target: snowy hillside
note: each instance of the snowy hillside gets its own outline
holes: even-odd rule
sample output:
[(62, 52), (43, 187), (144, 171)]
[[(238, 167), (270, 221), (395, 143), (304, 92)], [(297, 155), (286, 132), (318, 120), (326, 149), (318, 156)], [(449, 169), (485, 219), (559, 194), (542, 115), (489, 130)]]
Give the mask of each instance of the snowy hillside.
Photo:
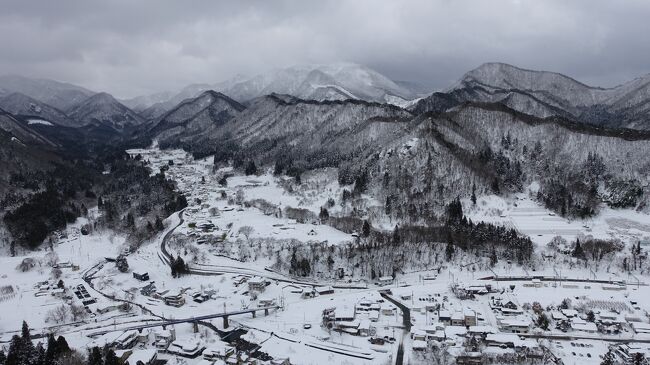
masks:
[(88, 124), (97, 122), (111, 126), (116, 129), (120, 129), (141, 124), (143, 120), (139, 115), (119, 102), (109, 94), (105, 93), (99, 93), (90, 97), (79, 104), (69, 111), (69, 116), (74, 119), (84, 124)]
[(216, 127), (221, 126), (237, 116), (245, 107), (237, 102), (220, 93), (212, 91), (206, 91), (195, 98), (185, 100), (173, 109), (151, 122), (148, 133), (156, 136), (163, 145), (173, 143), (178, 137), (182, 140), (190, 140), (194, 136), (201, 135)]
[(71, 127), (77, 127), (81, 125), (80, 123), (70, 118), (62, 111), (47, 104), (20, 93), (13, 93), (0, 98), (0, 108), (1, 108), (15, 115), (20, 115), (26, 117), (35, 117), (43, 119), (60, 126)]
[(0, 76), (0, 96), (7, 95), (15, 92), (24, 94), (49, 105), (61, 110), (67, 110), (94, 94), (94, 92), (72, 84), (45, 79), (39, 79), (13, 75), (11, 76)]
[(404, 83), (398, 84), (380, 73), (362, 65), (350, 63), (302, 65), (272, 71), (250, 77), (238, 75), (228, 80), (214, 84), (198, 84), (190, 85), (177, 94), (163, 101), (159, 99), (165, 94), (157, 94), (135, 98), (128, 101), (126, 105), (133, 105), (142, 110), (142, 115), (148, 118), (154, 118), (171, 109), (176, 105), (186, 99), (195, 97), (207, 90), (216, 90), (240, 102), (245, 102), (258, 97), (274, 93), (291, 95), (302, 99), (323, 101), (328, 100), (336, 100), (355, 99), (399, 105), (405, 105), (422, 95), (421, 86)]
[(470, 101), (501, 102), (516, 110), (539, 117), (564, 116), (591, 124), (640, 129), (650, 129), (648, 122), (649, 110), (646, 102), (650, 96), (650, 74), (612, 88), (599, 88), (586, 85), (559, 73), (527, 70), (501, 63), (487, 63), (467, 73), (455, 84), (446, 91), (457, 102)]

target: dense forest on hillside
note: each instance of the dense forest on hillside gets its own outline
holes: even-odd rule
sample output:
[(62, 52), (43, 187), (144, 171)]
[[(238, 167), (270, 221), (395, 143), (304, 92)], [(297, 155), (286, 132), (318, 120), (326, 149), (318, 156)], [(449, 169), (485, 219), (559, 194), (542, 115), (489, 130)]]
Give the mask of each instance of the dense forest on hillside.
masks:
[(185, 198), (175, 191), (174, 183), (166, 179), (163, 171), (152, 175), (150, 170), (140, 158), (132, 158), (123, 151), (109, 151), (90, 161), (74, 160), (58, 164), (50, 171), (19, 172), (12, 175), (10, 182), (16, 193), (8, 194), (2, 198), (3, 207), (9, 208), (3, 219), (14, 240), (12, 246), (17, 244), (31, 249), (36, 248), (53, 232), (64, 228), (66, 224), (74, 222), (77, 217), (85, 216), (90, 208), (97, 206), (102, 214), (100, 220), (89, 227), (85, 227), (84, 232), (103, 227), (116, 229), (130, 235), (133, 242), (140, 242), (160, 229), (160, 221), (173, 212), (186, 206)]

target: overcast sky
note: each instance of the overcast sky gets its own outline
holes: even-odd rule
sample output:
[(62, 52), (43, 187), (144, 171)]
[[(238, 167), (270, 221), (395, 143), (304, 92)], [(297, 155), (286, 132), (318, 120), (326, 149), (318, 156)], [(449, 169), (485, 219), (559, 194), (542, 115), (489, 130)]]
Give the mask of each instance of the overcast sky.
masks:
[(0, 73), (50, 78), (75, 83), (97, 91), (107, 91), (121, 98), (167, 90), (177, 90), (191, 83), (215, 83), (240, 73), (251, 75), (275, 68), (307, 63), (354, 62), (369, 66), (393, 79), (416, 81), (435, 89), (445, 88), (467, 71), (485, 62), (500, 61), (527, 68), (558, 71), (595, 86), (611, 86), (650, 72), (650, 1), (548, 1), (480, 0), (472, 1), (442, 0), (384, 1), (374, 0), (218, 1), (108, 0), (96, 1), (46, 0), (40, 1), (0, 0)]

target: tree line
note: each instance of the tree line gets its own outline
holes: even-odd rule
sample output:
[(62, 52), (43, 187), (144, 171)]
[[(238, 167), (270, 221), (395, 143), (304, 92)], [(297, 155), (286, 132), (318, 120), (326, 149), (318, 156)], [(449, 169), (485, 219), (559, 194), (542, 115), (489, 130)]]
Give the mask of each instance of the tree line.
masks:
[(41, 341), (36, 346), (31, 337), (31, 331), (27, 323), (23, 321), (21, 335), (14, 335), (11, 340), (6, 354), (0, 349), (0, 365), (119, 365), (120, 361), (113, 350), (107, 347), (101, 349), (97, 347), (89, 349), (87, 357), (75, 350), (70, 348), (65, 338), (61, 336), (56, 337), (52, 334), (48, 334), (45, 346)]

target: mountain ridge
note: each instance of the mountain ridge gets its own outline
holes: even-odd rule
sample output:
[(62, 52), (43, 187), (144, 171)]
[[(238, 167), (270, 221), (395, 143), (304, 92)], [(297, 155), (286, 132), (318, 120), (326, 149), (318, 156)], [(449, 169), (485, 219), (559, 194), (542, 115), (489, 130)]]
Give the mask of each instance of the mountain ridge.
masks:
[(450, 107), (466, 101), (501, 102), (516, 110), (541, 117), (556, 116), (570, 117), (580, 122), (607, 126), (640, 129), (650, 129), (650, 106), (647, 102), (650, 98), (650, 74), (632, 80), (611, 88), (603, 88), (590, 86), (560, 73), (525, 69), (503, 63), (492, 63), (484, 64), (466, 73), (454, 84), (443, 93), (435, 93), (420, 101), (411, 109), (418, 112), (436, 110), (442, 107)]
[(96, 122), (106, 124), (118, 130), (139, 125), (145, 122), (138, 114), (122, 104), (110, 94), (104, 92), (100, 92), (88, 98), (69, 111), (70, 117), (79, 121), (85, 125)]

